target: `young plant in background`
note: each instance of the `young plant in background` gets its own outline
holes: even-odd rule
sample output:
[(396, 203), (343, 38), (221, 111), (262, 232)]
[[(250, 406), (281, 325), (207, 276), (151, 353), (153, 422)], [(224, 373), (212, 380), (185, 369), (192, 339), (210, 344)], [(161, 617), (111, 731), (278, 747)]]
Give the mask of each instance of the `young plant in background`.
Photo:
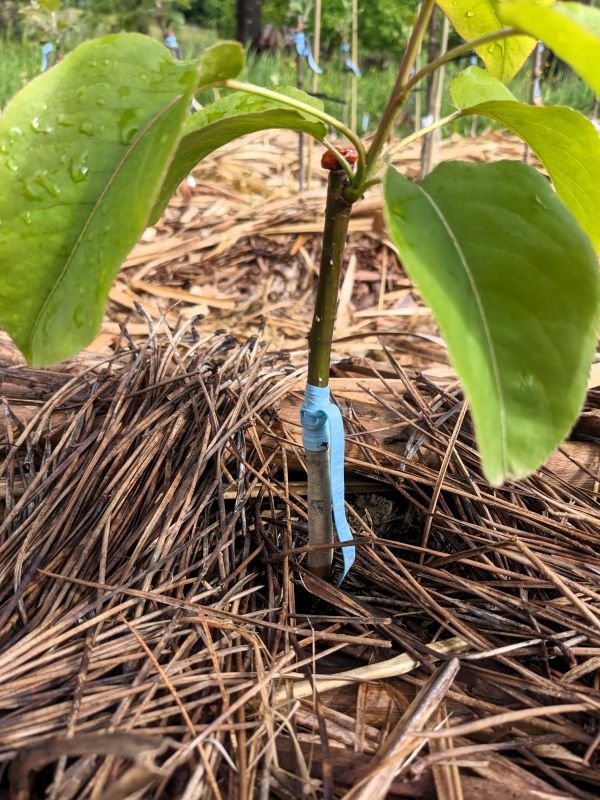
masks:
[[(540, 39), (600, 93), (600, 11), (576, 3), (440, 0), (439, 4), (465, 42), (416, 72), (413, 65), (435, 1), (423, 0), (387, 106), (368, 150), (358, 136), (298, 90), (272, 91), (236, 81), (244, 62), (240, 46), (227, 42), (206, 51), (198, 63), (175, 62), (160, 44), (140, 35), (117, 35), (88, 42), (26, 87), (7, 108), (0, 121), (0, 321), (31, 364), (49, 364), (72, 355), (91, 341), (98, 329), (112, 278), (147, 224), (158, 218), (177, 185), (200, 159), (241, 134), (268, 128), (286, 128), (309, 134), (326, 145), (329, 174), (320, 278), (309, 344), (308, 386), (302, 416), (309, 471), (309, 541), (332, 542), (332, 504), (338, 536), (350, 538), (343, 507), (343, 436), (341, 418), (329, 395), (329, 366), (340, 269), (352, 204), (382, 177), (384, 148), (397, 116), (413, 88), (436, 69), (462, 53), (476, 50), (487, 69), (468, 68), (450, 86), (457, 112), (436, 124), (474, 114), (497, 120), (525, 140), (543, 164), (554, 186), (525, 163), (503, 161), (488, 165), (446, 161), (421, 181), (413, 184), (392, 167), (384, 167), (384, 205), (390, 233), (407, 270), (435, 314), (470, 405), (485, 475), (494, 484), (521, 478), (536, 469), (569, 432), (583, 401), (599, 320), (600, 292), (596, 251), (600, 246), (600, 140), (590, 121), (570, 108), (532, 107), (517, 102), (506, 87)], [(195, 92), (210, 87), (234, 90), (190, 118), (188, 111)], [(329, 572), (332, 550), (316, 549), (309, 554), (309, 567), (323, 576)], [(345, 136), (352, 148), (337, 152), (326, 139), (328, 126)], [(346, 573), (353, 559), (352, 547), (343, 547)], [(427, 127), (395, 146), (395, 151), (428, 131)]]

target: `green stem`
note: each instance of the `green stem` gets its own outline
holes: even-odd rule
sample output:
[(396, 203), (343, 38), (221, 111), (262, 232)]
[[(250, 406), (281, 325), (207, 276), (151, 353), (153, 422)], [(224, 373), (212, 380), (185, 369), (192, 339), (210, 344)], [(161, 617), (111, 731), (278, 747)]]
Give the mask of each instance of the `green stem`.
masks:
[(517, 29), (509, 28), (491, 33), (453, 48), (428, 64), (409, 78), (410, 71), (415, 59), (433, 8), (434, 3), (424, 2), (409, 41), (392, 94), (369, 147), (366, 159), (366, 170), (357, 171), (351, 186), (346, 192), (347, 199), (354, 201), (364, 194), (366, 183), (370, 181), (377, 168), (379, 156), (392, 127), (398, 111), (412, 89), (424, 78), (446, 63), (481, 46), (510, 37), (525, 34)]
[(218, 84), (224, 87), (269, 99), (294, 109), (304, 114), (308, 114), (334, 128), (344, 135), (357, 151), (359, 168), (366, 164), (366, 151), (360, 137), (353, 131), (335, 118), (315, 107), (296, 99), (262, 87), (231, 79)]
[[(350, 183), (345, 171), (340, 168), (329, 172), (323, 239), (318, 286), (313, 319), (309, 337), (308, 383), (318, 387), (328, 387), (333, 333), (337, 309), (340, 273), (352, 206), (343, 193)], [(314, 452), (306, 451), (307, 482), (308, 540), (313, 549), (309, 549), (306, 566), (316, 575), (326, 578), (330, 572), (334, 550), (320, 545), (333, 545), (333, 523), (332, 519), (329, 462), (329, 450)]]
[(309, 337), (308, 383), (314, 386), (321, 387), (328, 386), (333, 332), (337, 308), (339, 279), (352, 205), (345, 197), (345, 189), (349, 185), (344, 170), (331, 170), (329, 175), (322, 249), (319, 278), (314, 315)]
[(493, 32), (479, 38), (462, 44), (445, 52), (445, 53), (432, 61), (415, 74), (405, 85), (400, 100), (404, 100), (413, 87), (419, 83), (422, 79), (433, 72), (441, 66), (460, 56), (486, 44), (492, 43), (513, 36), (524, 35), (523, 32), (513, 28), (507, 28), (502, 30)]
[(448, 123), (460, 117), (462, 113), (461, 111), (456, 111), (421, 129), (399, 141), (390, 151), (394, 153), (400, 151), (413, 142)]
[(377, 127), (367, 154), (366, 162), (367, 166), (367, 177), (377, 163), (380, 154), (392, 128), (399, 106), (402, 101), (404, 86), (408, 80), (419, 51), (431, 15), (435, 6), (436, 0), (424, 0), (421, 7), (411, 33), (404, 56), (401, 62), (395, 84), (381, 119)]

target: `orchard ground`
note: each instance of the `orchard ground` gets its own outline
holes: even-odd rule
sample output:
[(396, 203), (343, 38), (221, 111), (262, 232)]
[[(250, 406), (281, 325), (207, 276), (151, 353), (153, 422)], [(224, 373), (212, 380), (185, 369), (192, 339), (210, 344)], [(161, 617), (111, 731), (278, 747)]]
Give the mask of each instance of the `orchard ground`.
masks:
[[(117, 797), (118, 779), (137, 780), (144, 797), (374, 797), (389, 777), (388, 797), (439, 798), (450, 781), (464, 797), (596, 798), (600, 784), (597, 666), (600, 655), (600, 623), (596, 610), (600, 544), (600, 375), (592, 371), (587, 403), (569, 441), (530, 479), (495, 490), (484, 481), (459, 388), (434, 323), (401, 268), (385, 232), (377, 189), (354, 208), (334, 346), (333, 389), (345, 418), (348, 442), (346, 465), (348, 514), (357, 542), (358, 562), (340, 589), (306, 572), (306, 493), (298, 420), (321, 235), (324, 181), (315, 148), (309, 188), (297, 195), (297, 136), (279, 133), (252, 136), (218, 152), (194, 171), (196, 187), (183, 185), (158, 225), (146, 231), (113, 286), (102, 329), (90, 349), (67, 364), (44, 370), (27, 369), (6, 337), (0, 337), (0, 381), (4, 412), (0, 441), (0, 694), (5, 712), (0, 722), (0, 764), (20, 753), (10, 779), (49, 763), (32, 776), (32, 796), (41, 795), (53, 780), (55, 797)], [(521, 157), (523, 144), (494, 130), (474, 138), (449, 137), (441, 157), (483, 161)], [(412, 145), (398, 165), (411, 176), (418, 172), (419, 145)]]

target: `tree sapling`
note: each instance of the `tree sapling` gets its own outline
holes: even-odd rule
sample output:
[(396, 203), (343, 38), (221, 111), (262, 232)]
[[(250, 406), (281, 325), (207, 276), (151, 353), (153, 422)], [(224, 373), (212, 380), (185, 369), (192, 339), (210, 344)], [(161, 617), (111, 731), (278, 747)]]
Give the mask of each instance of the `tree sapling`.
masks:
[[(550, 48), (600, 94), (600, 10), (576, 3), (516, 2), (509, 0), (438, 0), (453, 26), (466, 41), (415, 71), (415, 61), (436, 2), (423, 0), (388, 102), (368, 149), (354, 131), (323, 111), (322, 105), (294, 88), (277, 92), (238, 81), (244, 53), (236, 43), (223, 43), (206, 51), (198, 62), (175, 62), (163, 46), (142, 35), (122, 34), (87, 42), (19, 92), (0, 119), (0, 321), (31, 364), (49, 364), (72, 355), (91, 340), (98, 329), (111, 281), (146, 225), (159, 217), (174, 189), (201, 158), (244, 133), (269, 128), (286, 128), (311, 135), (328, 149), (324, 164), (329, 171), (321, 271), (309, 344), (308, 386), (302, 414), (309, 472), (309, 543), (331, 545), (331, 508), (339, 537), (351, 538), (343, 507), (343, 432), (339, 412), (329, 399), (329, 366), (341, 262), (352, 204), (383, 176), (384, 207), (390, 234), (409, 274), (434, 312), (468, 399), (485, 475), (494, 484), (521, 478), (536, 469), (569, 432), (583, 401), (598, 328), (600, 293), (596, 251), (600, 246), (600, 139), (590, 120), (569, 108), (528, 106), (517, 101), (506, 86), (528, 57), (538, 39)], [(446, 162), (415, 184), (386, 163), (383, 153), (398, 114), (414, 88), (447, 62), (475, 50), (486, 67), (470, 66), (449, 87), (457, 111), (402, 140), (395, 150), (460, 116), (477, 115), (493, 119), (520, 136), (545, 167), (552, 183), (520, 161), (485, 164)], [(195, 93), (213, 86), (229, 92), (191, 117), (188, 112)], [(332, 555), (320, 548), (309, 554), (309, 567), (323, 576), (329, 572)], [(328, 127), (336, 129), (354, 150), (337, 151), (327, 139)], [(344, 546), (344, 575), (353, 559), (352, 547)]]

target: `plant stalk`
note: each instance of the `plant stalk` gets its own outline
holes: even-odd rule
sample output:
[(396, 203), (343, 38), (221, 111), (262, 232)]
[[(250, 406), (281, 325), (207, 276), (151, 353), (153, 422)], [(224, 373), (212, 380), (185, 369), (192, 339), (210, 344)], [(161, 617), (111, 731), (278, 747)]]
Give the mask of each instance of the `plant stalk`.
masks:
[(319, 278), (313, 319), (309, 337), (308, 383), (318, 387), (328, 386), (333, 332), (337, 308), (339, 279), (352, 205), (343, 195), (348, 182), (344, 171), (340, 169), (330, 171), (329, 175), (322, 249)]
[(424, 0), (420, 8), (405, 51), (391, 95), (376, 130), (367, 154), (367, 176), (377, 162), (386, 140), (392, 128), (398, 109), (404, 96), (404, 87), (408, 80), (412, 69), (420, 50), (422, 41), (431, 15), (437, 0)]
[(357, 151), (359, 159), (359, 165), (364, 165), (366, 158), (366, 153), (363, 143), (357, 134), (334, 117), (306, 103), (263, 87), (232, 79), (213, 84), (238, 91), (242, 91), (249, 94), (266, 98), (314, 117), (329, 125), (344, 135)]
[[(343, 169), (333, 169), (329, 175), (320, 270), (314, 314), (309, 337), (308, 383), (318, 387), (328, 387), (333, 333), (337, 307), (340, 274), (352, 205), (343, 195), (349, 181)], [(330, 483), (329, 450), (314, 452), (306, 451), (308, 516), (308, 538), (309, 546), (328, 544), (333, 545), (332, 505)], [(320, 577), (328, 577), (333, 559), (333, 548), (308, 550), (307, 563), (308, 569)]]

